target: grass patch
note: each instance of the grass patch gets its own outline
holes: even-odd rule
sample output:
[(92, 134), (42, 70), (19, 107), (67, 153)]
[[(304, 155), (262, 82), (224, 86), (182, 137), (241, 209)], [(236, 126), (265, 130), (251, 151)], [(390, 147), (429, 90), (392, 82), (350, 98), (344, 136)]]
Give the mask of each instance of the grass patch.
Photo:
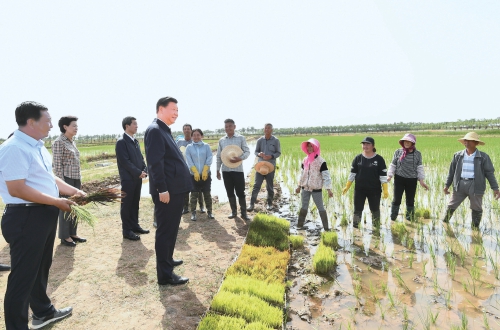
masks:
[(235, 263), (227, 270), (226, 276), (235, 275), (247, 275), (259, 280), (269, 283), (274, 282), (283, 283), (286, 275), (286, 270), (290, 256), (289, 251), (280, 251), (272, 247), (257, 247), (245, 244), (239, 257)]
[(238, 276), (227, 276), (222, 285), (221, 290), (227, 291), (238, 294), (239, 293), (245, 293), (259, 298), (274, 304), (284, 304), (284, 300), (285, 288), (284, 283), (267, 283), (263, 281), (255, 279), (245, 275)]
[(336, 255), (332, 247), (326, 246), (322, 241), (319, 245), (317, 250), (314, 256), (312, 261), (314, 270), (318, 274), (326, 274), (334, 269), (336, 261)]
[(258, 213), (253, 219), (250, 225), (246, 241), (246, 243), (254, 246), (273, 247), (282, 251), (289, 249), (289, 222), (283, 219), (278, 218), (274, 216), (262, 214)]
[(300, 235), (292, 235), (288, 237), (290, 238), (289, 239), (293, 249), (298, 249), (303, 248), (304, 244), (304, 237)]
[(333, 248), (336, 249), (339, 247), (338, 244), (338, 236), (336, 232), (322, 232), (321, 235), (321, 240), (323, 243), (325, 245)]
[(220, 291), (214, 298), (211, 305), (211, 309), (214, 311), (224, 313), (231, 316), (240, 317), (249, 322), (261, 322), (272, 327), (281, 327), (283, 319), (283, 313), (281, 308), (274, 307), (259, 298), (243, 293), (237, 294), (225, 291)]

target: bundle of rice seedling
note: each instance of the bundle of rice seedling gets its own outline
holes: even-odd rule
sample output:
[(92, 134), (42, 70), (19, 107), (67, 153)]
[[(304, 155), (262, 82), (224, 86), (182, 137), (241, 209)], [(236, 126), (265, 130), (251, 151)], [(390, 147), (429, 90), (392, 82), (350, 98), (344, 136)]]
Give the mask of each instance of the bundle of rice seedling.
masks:
[(104, 188), (92, 193), (90, 193), (85, 196), (73, 196), (68, 198), (81, 206), (90, 203), (98, 203), (104, 205), (108, 203), (115, 202), (120, 200), (125, 197), (125, 193), (119, 189), (109, 188)]
[(75, 226), (78, 224), (84, 223), (88, 225), (93, 228), (94, 228), (96, 223), (97, 223), (97, 219), (90, 211), (85, 208), (81, 206), (77, 205), (71, 205), (71, 211), (65, 220), (69, 220), (74, 221)]

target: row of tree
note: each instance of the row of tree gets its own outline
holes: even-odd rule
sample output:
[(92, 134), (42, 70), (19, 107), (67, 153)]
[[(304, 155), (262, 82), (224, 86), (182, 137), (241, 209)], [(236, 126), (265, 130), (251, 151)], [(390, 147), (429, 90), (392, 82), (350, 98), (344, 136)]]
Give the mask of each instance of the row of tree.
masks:
[[(494, 129), (500, 129), (500, 117), (493, 119), (477, 119), (459, 120), (452, 122), (429, 123), (413, 122), (403, 123), (403, 122), (388, 124), (372, 124), (350, 125), (327, 126), (305, 127), (281, 128), (274, 127), (274, 135), (291, 135), (314, 134), (344, 134), (367, 133), (402, 132), (432, 130), (471, 130)], [(114, 144), (123, 133), (118, 134), (86, 135), (77, 135), (76, 140), (77, 144)], [(263, 132), (263, 127), (255, 128), (254, 126), (240, 129), (237, 131), (244, 135), (261, 135)], [(225, 133), (223, 128), (212, 130), (204, 130), (204, 134), (205, 138), (217, 138), (223, 136)], [(59, 135), (56, 135), (46, 138), (46, 145), (50, 145)], [(143, 139), (145, 132), (140, 132), (135, 136), (139, 139)], [(173, 132), (174, 137), (183, 134), (181, 131)]]

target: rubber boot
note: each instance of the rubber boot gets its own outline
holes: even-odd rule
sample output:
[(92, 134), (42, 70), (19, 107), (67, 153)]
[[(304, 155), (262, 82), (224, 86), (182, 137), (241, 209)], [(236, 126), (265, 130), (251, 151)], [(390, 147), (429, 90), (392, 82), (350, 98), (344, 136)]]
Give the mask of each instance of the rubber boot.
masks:
[(443, 220), (444, 223), (449, 223), (449, 219), (450, 220), (452, 216), (455, 211), (455, 209), (452, 209), (448, 208), (446, 212), (446, 214)]
[(304, 225), (305, 221), (308, 211), (307, 209), (300, 209), (299, 214), (297, 227), (300, 228), (302, 228)]
[(232, 219), (236, 217), (237, 215), (237, 210), (236, 197), (230, 197), (228, 198), (231, 209), (231, 214), (227, 217), (230, 219)]
[(192, 214), (190, 219), (193, 221), (196, 221), (197, 220), (196, 215), (196, 211), (192, 211)]
[(268, 193), (267, 200), (267, 204), (266, 208), (267, 210), (271, 210), (273, 208), (273, 204), (274, 192), (272, 193)]
[(478, 211), (472, 210), (472, 222), (471, 224), (472, 228), (477, 229), (479, 229), (479, 227), (481, 220), (483, 212), (482, 211)]
[(187, 192), (184, 198), (184, 205), (182, 214), (186, 214), (189, 213), (189, 204), (190, 200), (189, 196), (189, 192)]
[(392, 221), (395, 221), (397, 218), (399, 213), (400, 205), (401, 204), (398, 204), (392, 203), (391, 208), (391, 216), (390, 216)]
[(207, 209), (207, 215), (208, 219), (214, 219), (213, 213), (212, 212), (213, 210), (212, 199), (210, 191), (207, 191), (203, 192), (204, 201)]
[(199, 198), (198, 200), (200, 208), (200, 213), (205, 213), (206, 211), (204, 207), (203, 198), (205, 193), (203, 192), (199, 192)]
[(355, 228), (359, 228), (359, 223), (361, 222), (361, 218), (362, 212), (354, 212), (353, 219), (353, 227)]
[(319, 213), (323, 226), (324, 231), (330, 231), (329, 227), (329, 223), (327, 213), (326, 211), (319, 211)]
[(372, 211), (372, 225), (374, 229), (375, 232), (379, 232), (380, 230), (380, 210), (376, 211)]
[(406, 220), (411, 221), (413, 222), (415, 219), (415, 214), (414, 207), (411, 207), (407, 206), (406, 208), (406, 212), (405, 216)]
[(190, 209), (191, 213), (192, 213), (196, 212), (196, 208), (198, 200), (199, 194), (199, 192), (191, 192), (190, 203)]
[(250, 219), (247, 215), (246, 200), (244, 196), (243, 198), (239, 198), (239, 203), (241, 211), (241, 218), (246, 221), (249, 221)]
[(254, 205), (256, 201), (256, 197), (255, 199), (253, 195), (251, 198), (249, 207), (247, 209), (248, 212), (252, 212), (254, 209)]

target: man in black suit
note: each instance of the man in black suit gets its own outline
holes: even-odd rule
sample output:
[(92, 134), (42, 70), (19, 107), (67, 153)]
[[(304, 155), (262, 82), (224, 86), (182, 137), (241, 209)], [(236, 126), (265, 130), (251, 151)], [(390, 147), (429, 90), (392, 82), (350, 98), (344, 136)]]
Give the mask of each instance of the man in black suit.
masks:
[(120, 213), (122, 222), (123, 237), (130, 240), (138, 240), (141, 238), (137, 234), (146, 234), (150, 232), (140, 227), (139, 222), (139, 205), (141, 193), (142, 181), (147, 175), (147, 168), (141, 152), (139, 143), (134, 137), (138, 128), (136, 118), (128, 116), (123, 119), (122, 126), (125, 132), (121, 138), (117, 141), (115, 149), (122, 190), (126, 195), (122, 200)]
[(146, 156), (150, 178), (150, 193), (154, 202), (157, 225), (155, 248), (156, 252), (158, 285), (173, 284), (185, 284), (190, 279), (176, 275), (173, 271), (174, 267), (182, 264), (182, 260), (174, 260), (173, 255), (182, 213), (185, 194), (193, 189), (190, 173), (183, 156), (171, 134), (170, 125), (174, 124), (178, 116), (177, 100), (171, 97), (164, 97), (158, 100), (156, 108), (157, 118), (150, 124), (145, 133), (145, 144)]

